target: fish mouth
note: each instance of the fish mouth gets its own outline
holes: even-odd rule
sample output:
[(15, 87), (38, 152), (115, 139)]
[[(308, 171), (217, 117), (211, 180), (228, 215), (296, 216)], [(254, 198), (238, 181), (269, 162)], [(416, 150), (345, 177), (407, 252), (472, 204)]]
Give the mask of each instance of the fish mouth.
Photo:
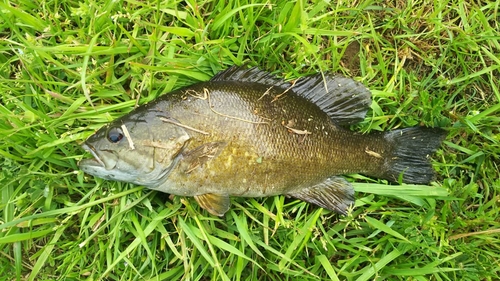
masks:
[(102, 167), (105, 168), (106, 166), (102, 160), (101, 160), (96, 151), (94, 147), (85, 143), (82, 146), (82, 148), (91, 153), (94, 158), (92, 159), (87, 159), (81, 160), (86, 162), (91, 161), (98, 164)]

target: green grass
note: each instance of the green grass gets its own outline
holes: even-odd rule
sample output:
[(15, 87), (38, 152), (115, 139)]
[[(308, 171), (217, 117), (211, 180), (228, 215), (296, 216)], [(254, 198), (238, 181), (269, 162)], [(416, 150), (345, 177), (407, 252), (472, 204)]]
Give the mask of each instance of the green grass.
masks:
[[(275, 1), (278, 3), (238, 1), (114, 1), (110, 0), (54, 1), (20, 0), (0, 3), (0, 280), (10, 280), (408, 280), (497, 280), (500, 273), (500, 128), (500, 10), (496, 1), (386, 1)], [(79, 171), (76, 163), (85, 155), (79, 144), (105, 123), (173, 89), (205, 80), (224, 68), (246, 62), (289, 79), (320, 71), (335, 71), (354, 77), (372, 89), (374, 103), (366, 120), (352, 129), (365, 132), (421, 125), (449, 128), (448, 138), (432, 160), (439, 179), (430, 186), (397, 186), (352, 174), (358, 198), (351, 214), (343, 217), (300, 201), (277, 197), (250, 199), (234, 198), (232, 208), (224, 218), (211, 217), (190, 198), (173, 197), (136, 186), (94, 178)]]

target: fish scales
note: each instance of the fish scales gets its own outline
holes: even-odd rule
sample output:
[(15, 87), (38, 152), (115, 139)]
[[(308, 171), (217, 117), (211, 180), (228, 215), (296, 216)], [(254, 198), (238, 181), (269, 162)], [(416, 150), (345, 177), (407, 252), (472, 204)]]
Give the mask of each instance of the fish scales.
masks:
[[(347, 130), (343, 126), (357, 123), (364, 117), (371, 101), (370, 92), (363, 85), (348, 78), (329, 74), (312, 76), (291, 84), (255, 68), (233, 67), (215, 76), (212, 80), (169, 93), (148, 104), (139, 107), (101, 129), (87, 140), (83, 146), (93, 154), (94, 159), (81, 160), (80, 166), (85, 172), (105, 178), (141, 184), (156, 190), (181, 196), (194, 196), (197, 202), (212, 214), (222, 215), (230, 208), (229, 196), (254, 197), (271, 196), (283, 194), (301, 199), (344, 214), (353, 201), (353, 187), (340, 174), (359, 173), (395, 181), (402, 175), (403, 181), (410, 183), (426, 183), (433, 179), (434, 174), (427, 157), (436, 150), (445, 135), (444, 130), (418, 127), (365, 135)], [(130, 137), (123, 133), (122, 124)]]
[[(257, 197), (275, 195), (318, 183), (322, 179), (331, 175), (355, 172), (369, 172), (381, 160), (365, 154), (363, 145), (356, 151), (348, 151), (351, 147), (349, 143), (355, 135), (334, 126), (327, 115), (317, 107), (311, 106), (298, 108), (303, 100), (294, 94), (290, 97), (284, 96), (273, 102), (274, 98), (282, 93), (282, 89), (268, 90), (260, 85), (215, 82), (208, 85), (192, 87), (189, 92), (194, 91), (198, 93), (208, 92), (210, 97), (200, 98), (178, 98), (183, 106), (161, 99), (155, 107), (163, 108), (181, 123), (207, 131), (209, 135), (200, 135), (185, 148), (189, 151), (206, 143), (217, 142), (226, 142), (224, 153), (207, 163), (204, 167), (188, 173), (178, 173), (169, 177), (171, 186), (180, 181), (182, 190), (197, 190), (195, 195), (220, 191), (220, 185), (231, 185), (230, 195)], [(290, 120), (294, 120), (294, 127), (312, 133), (301, 135), (290, 131), (285, 125)], [(226, 164), (228, 158), (232, 159), (232, 165), (228, 168)], [(185, 112), (196, 112), (196, 119)], [(177, 94), (185, 97), (187, 92), (181, 92)], [(368, 145), (366, 138), (358, 139)], [(334, 161), (340, 158), (345, 161)], [(267, 91), (267, 96), (262, 94)]]

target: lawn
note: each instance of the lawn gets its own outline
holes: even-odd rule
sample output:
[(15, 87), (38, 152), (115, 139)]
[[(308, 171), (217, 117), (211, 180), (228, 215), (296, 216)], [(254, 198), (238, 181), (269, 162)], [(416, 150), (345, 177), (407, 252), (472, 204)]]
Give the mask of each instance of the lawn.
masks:
[[(498, 1), (341, 1), (223, 1), (49, 0), (43, 1), (17, 0), (0, 2), (0, 280), (497, 280), (500, 273), (500, 40), (500, 14)], [(438, 178), (428, 186), (398, 185), (356, 174), (347, 176), (356, 188), (356, 204), (346, 217), (301, 201), (280, 196), (265, 198), (233, 198), (231, 210), (223, 217), (212, 217), (191, 198), (174, 197), (130, 184), (104, 180), (82, 173), (76, 163), (89, 155), (79, 145), (104, 124), (161, 95), (196, 82), (209, 80), (214, 74), (233, 65), (254, 65), (290, 81), (317, 72), (335, 72), (350, 76), (366, 85), (372, 91), (373, 103), (365, 120), (350, 129), (365, 133), (420, 125), (445, 128), (450, 132), (432, 160)]]

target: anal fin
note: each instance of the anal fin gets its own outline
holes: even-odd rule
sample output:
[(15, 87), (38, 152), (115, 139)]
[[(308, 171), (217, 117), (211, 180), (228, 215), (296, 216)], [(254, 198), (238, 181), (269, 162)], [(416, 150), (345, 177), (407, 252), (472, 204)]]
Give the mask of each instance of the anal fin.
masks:
[(341, 214), (347, 214), (347, 210), (354, 201), (354, 190), (351, 184), (341, 177), (332, 177), (319, 184), (291, 193), (287, 194), (288, 195), (307, 202), (312, 203), (326, 209), (334, 211)]
[(218, 216), (222, 216), (229, 210), (230, 206), (230, 199), (228, 195), (222, 195), (216, 194), (209, 193), (201, 195), (194, 196), (194, 197), (198, 203), (203, 209), (207, 210), (210, 214)]

